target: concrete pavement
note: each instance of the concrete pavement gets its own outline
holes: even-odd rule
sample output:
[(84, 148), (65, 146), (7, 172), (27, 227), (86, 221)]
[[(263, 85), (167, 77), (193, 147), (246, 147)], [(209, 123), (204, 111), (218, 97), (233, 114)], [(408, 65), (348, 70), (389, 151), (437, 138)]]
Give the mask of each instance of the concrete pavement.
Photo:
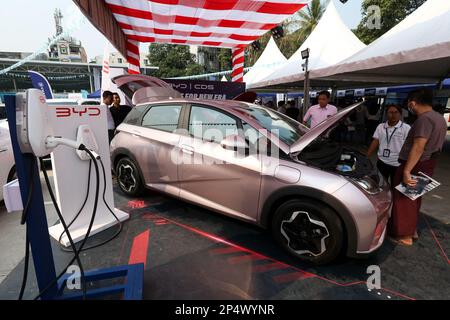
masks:
[[(20, 213), (7, 213), (3, 203), (1, 201), (0, 206), (0, 253), (2, 258), (0, 260), (0, 284), (8, 274), (20, 263), (24, 256), (25, 248), (25, 238), (24, 227), (20, 225)], [(438, 166), (435, 173), (435, 179), (442, 183), (440, 187), (431, 193), (425, 196), (423, 203), (422, 212), (448, 227), (450, 223), (450, 149), (450, 133), (448, 133), (444, 151), (438, 162)], [(56, 213), (50, 201), (50, 197), (46, 188), (43, 178), (41, 177), (44, 193), (44, 199), (46, 206), (49, 225), (53, 225), (57, 220)]]

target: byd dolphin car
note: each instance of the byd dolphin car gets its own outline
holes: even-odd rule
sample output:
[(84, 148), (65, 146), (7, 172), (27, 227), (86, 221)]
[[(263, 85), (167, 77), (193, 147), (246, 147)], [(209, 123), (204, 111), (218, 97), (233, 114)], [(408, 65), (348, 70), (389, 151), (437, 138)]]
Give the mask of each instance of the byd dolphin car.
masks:
[(15, 162), (11, 142), (8, 123), (6, 119), (0, 119), (0, 189), (0, 201), (3, 200), (3, 185), (4, 185), (16, 179)]
[(374, 252), (384, 241), (391, 204), (390, 188), (376, 169), (364, 155), (350, 148), (343, 147), (327, 138), (330, 129), (355, 109), (357, 105), (348, 108), (311, 130), (279, 113), (253, 104), (235, 101), (188, 100), (177, 97), (165, 99), (145, 99), (141, 100), (117, 129), (117, 133), (111, 144), (111, 156), (120, 189), (128, 196), (138, 196), (145, 188), (154, 189), (223, 214), (243, 220), (271, 230), (277, 242), (295, 257), (317, 264), (323, 264), (332, 261), (341, 253), (354, 257)]

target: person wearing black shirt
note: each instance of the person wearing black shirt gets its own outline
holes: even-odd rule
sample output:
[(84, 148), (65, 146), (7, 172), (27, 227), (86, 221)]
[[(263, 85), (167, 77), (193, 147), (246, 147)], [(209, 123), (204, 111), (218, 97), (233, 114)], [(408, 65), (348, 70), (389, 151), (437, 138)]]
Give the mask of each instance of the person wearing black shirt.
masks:
[(110, 109), (115, 125), (116, 128), (122, 123), (128, 114), (131, 110), (131, 107), (130, 107), (126, 105), (121, 105), (121, 101), (120, 97), (118, 93), (113, 93), (113, 101), (112, 105)]
[(299, 109), (295, 107), (295, 102), (292, 100), (288, 102), (288, 106), (286, 110), (286, 115), (296, 121), (300, 120), (298, 119), (300, 114), (300, 110)]

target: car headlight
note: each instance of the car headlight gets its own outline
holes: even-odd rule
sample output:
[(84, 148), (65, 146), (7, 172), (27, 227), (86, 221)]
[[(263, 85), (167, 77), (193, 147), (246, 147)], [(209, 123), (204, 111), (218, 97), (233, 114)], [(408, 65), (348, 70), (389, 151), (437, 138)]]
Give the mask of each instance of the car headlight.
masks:
[(375, 180), (368, 176), (366, 176), (362, 178), (351, 178), (352, 182), (365, 191), (370, 194), (374, 195), (379, 193), (383, 190)]

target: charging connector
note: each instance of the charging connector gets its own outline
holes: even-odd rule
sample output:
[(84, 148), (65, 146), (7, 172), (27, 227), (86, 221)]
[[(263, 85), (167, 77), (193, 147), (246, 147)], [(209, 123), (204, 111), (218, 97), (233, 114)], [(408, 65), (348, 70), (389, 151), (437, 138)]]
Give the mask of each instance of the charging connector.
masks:
[(52, 150), (58, 146), (59, 145), (64, 145), (71, 148), (78, 150), (80, 149), (81, 144), (76, 141), (68, 139), (58, 136), (50, 136), (52, 137), (47, 137), (46, 141), (46, 145), (47, 149), (51, 149)]

